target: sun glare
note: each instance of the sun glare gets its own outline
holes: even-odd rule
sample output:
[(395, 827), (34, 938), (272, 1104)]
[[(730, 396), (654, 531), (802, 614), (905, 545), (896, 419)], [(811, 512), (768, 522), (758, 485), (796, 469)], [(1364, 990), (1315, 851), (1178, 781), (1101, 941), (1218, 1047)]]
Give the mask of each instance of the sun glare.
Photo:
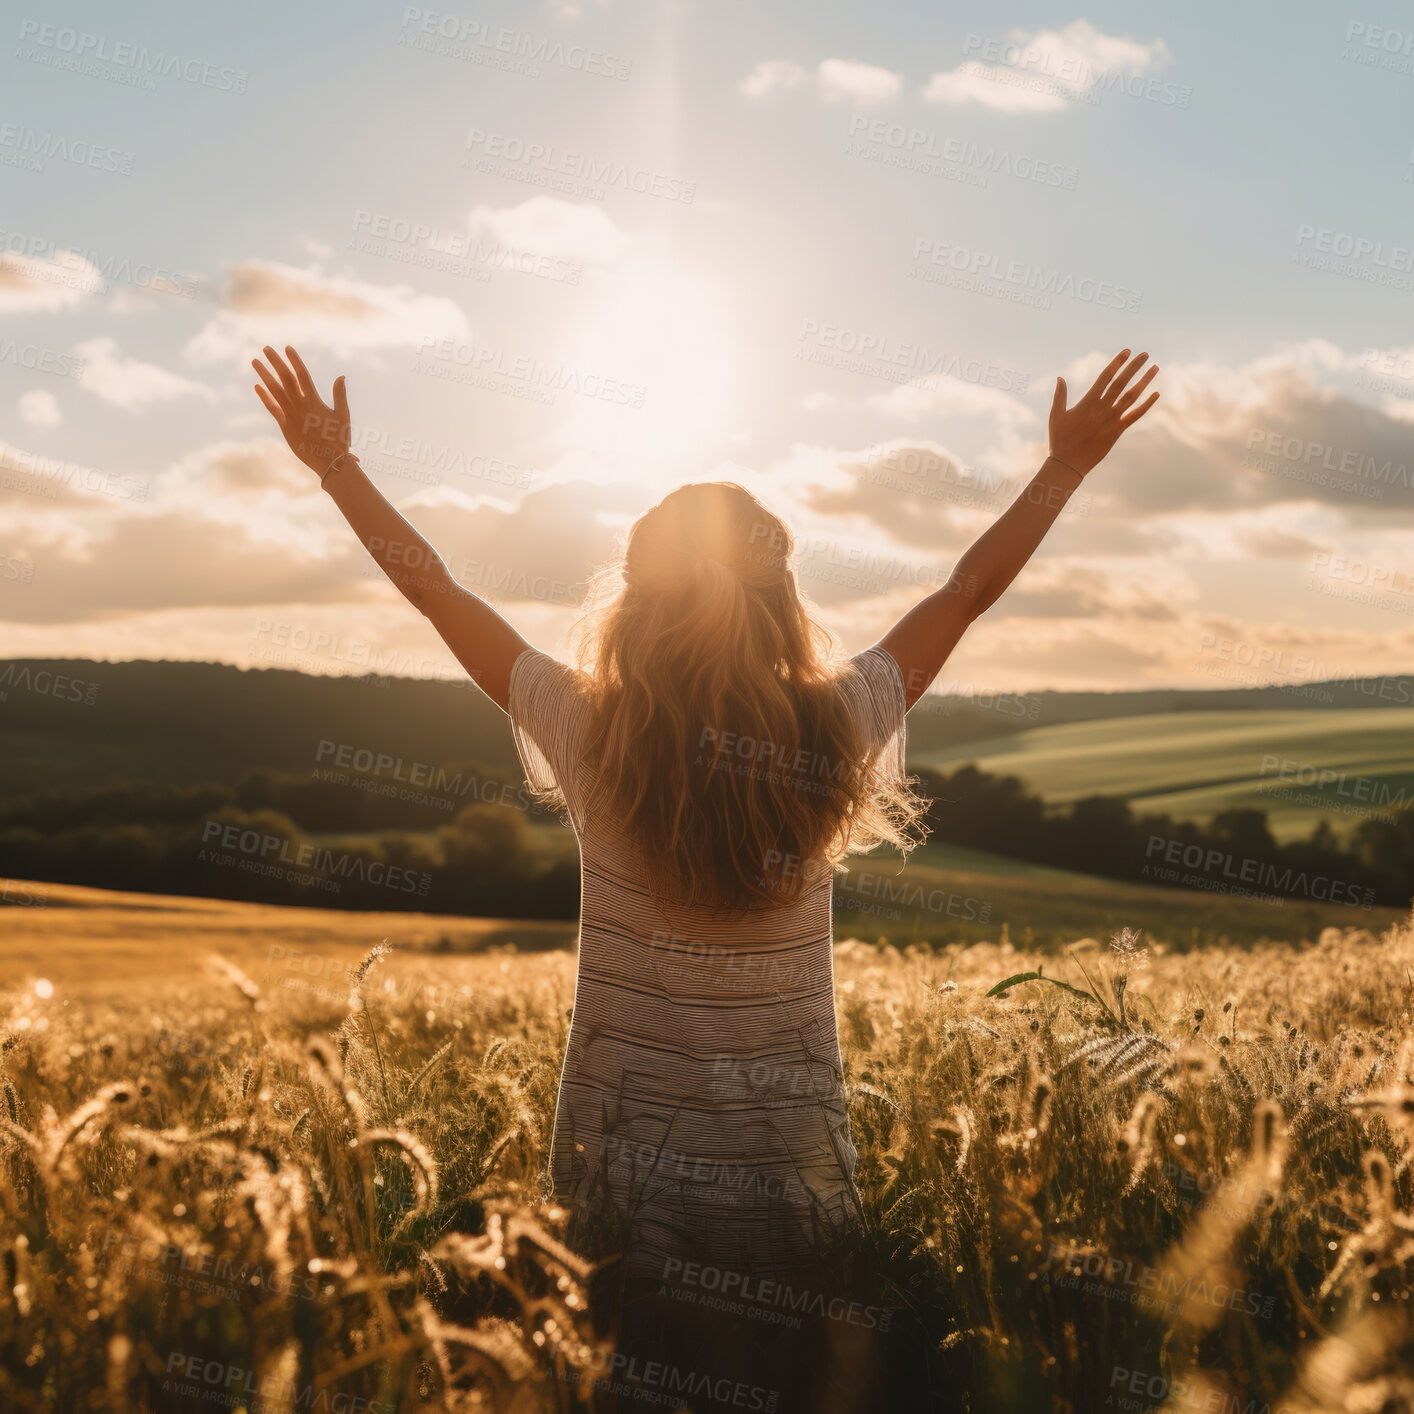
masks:
[(606, 277), (598, 304), (570, 344), (567, 359), (598, 396), (578, 396), (563, 428), (567, 445), (612, 461), (615, 477), (637, 477), (654, 486), (675, 484), (699, 469), (734, 431), (737, 405), (736, 367), (724, 288), (715, 280), (648, 260), (638, 260)]

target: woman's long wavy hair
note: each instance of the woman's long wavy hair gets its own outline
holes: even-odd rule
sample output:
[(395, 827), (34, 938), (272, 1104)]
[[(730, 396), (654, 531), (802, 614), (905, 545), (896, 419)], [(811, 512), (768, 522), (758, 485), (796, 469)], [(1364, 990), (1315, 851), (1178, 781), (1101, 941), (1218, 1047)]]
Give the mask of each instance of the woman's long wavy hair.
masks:
[(656, 898), (732, 912), (775, 906), (796, 898), (821, 869), (834, 869), (843, 857), (888, 841), (906, 853), (918, 841), (925, 802), (879, 770), (828, 664), (830, 639), (801, 599), (790, 563), (794, 539), (786, 525), (739, 484), (716, 482), (685, 485), (667, 496), (632, 525), (621, 561), (599, 576), (600, 607), (581, 620), (578, 653), (595, 709), (585, 753), (597, 773), (592, 804), (620, 824), (637, 846)]

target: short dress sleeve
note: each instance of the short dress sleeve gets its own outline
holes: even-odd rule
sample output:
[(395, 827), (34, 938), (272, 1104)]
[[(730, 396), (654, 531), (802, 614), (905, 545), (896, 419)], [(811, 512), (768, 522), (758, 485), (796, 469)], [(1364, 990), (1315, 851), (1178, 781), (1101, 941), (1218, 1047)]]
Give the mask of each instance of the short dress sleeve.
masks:
[(537, 649), (527, 648), (515, 660), (510, 675), (507, 707), (513, 738), (531, 789), (538, 793), (557, 791), (563, 795), (573, 821), (577, 816), (577, 781), (590, 709), (573, 669)]
[(866, 750), (875, 754), (875, 767), (887, 782), (902, 789), (907, 779), (905, 714), (907, 709), (904, 684), (900, 667), (888, 650), (876, 645), (850, 658), (841, 674), (840, 685), (854, 711)]

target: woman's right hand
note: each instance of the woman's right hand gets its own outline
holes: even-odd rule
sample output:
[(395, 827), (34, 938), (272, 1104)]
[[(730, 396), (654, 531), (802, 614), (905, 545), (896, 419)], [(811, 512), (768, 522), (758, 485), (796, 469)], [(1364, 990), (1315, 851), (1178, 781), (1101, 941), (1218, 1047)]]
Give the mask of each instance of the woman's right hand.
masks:
[(270, 345), (263, 350), (270, 365), (268, 369), (259, 358), (251, 361), (264, 386), (255, 385), (255, 391), (277, 423), (288, 445), (298, 458), (322, 477), (330, 464), (350, 447), (351, 431), (344, 376), (340, 375), (334, 382), (332, 407), (322, 400), (303, 361), (292, 346), (286, 346), (288, 365)]
[(1049, 421), (1049, 443), (1052, 456), (1084, 476), (1108, 454), (1123, 431), (1139, 420), (1160, 397), (1155, 390), (1142, 403), (1138, 401), (1159, 369), (1153, 364), (1132, 387), (1127, 386), (1149, 357), (1142, 352), (1125, 364), (1130, 352), (1127, 348), (1114, 357), (1075, 406), (1068, 409), (1066, 379), (1058, 376)]

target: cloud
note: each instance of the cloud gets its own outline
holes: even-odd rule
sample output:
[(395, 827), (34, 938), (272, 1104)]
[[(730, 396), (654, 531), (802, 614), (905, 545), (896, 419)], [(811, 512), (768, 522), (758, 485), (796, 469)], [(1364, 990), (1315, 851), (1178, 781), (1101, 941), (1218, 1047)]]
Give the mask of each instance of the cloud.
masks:
[(137, 410), (151, 404), (192, 396), (214, 401), (217, 393), (207, 386), (152, 364), (121, 356), (116, 338), (98, 337), (76, 345), (76, 350), (85, 360), (81, 385), (107, 403), (130, 410)]
[(587, 202), (575, 203), (548, 196), (537, 196), (507, 209), (478, 205), (470, 213), (469, 222), (473, 235), (487, 238), (510, 249), (600, 265), (613, 264), (628, 245), (628, 237), (600, 206)]
[(764, 98), (773, 93), (796, 89), (806, 78), (806, 70), (793, 60), (761, 60), (738, 85), (739, 92), (749, 99), (756, 100)]
[[(818, 65), (813, 76), (816, 95), (825, 103), (850, 103), (858, 107), (874, 107), (890, 102), (900, 93), (903, 83), (901, 75), (880, 67), (852, 60), (826, 59)], [(738, 91), (750, 100), (761, 100), (776, 93), (793, 91), (807, 83), (810, 77), (802, 66), (793, 61), (777, 59), (760, 62), (738, 85)]]
[(1344, 367), (1346, 360), (1332, 345), (1314, 342), (1289, 346), (1242, 365), (1210, 364), (1165, 365), (1158, 379), (1163, 396), (1152, 412), (1125, 437), (1116, 458), (1145, 470), (1104, 484), (1123, 509), (1150, 514), (1184, 510), (1233, 511), (1292, 502), (1311, 502), (1342, 507), (1350, 519), (1384, 518), (1414, 508), (1414, 427), (1385, 410), (1354, 399), (1322, 381), (1322, 375)]
[(282, 439), (265, 437), (249, 441), (228, 441), (205, 446), (179, 463), (175, 469), (178, 479), (185, 480), (201, 476), (216, 494), (253, 495), (275, 490), (294, 496), (312, 494), (320, 490), (317, 476), (297, 461)]
[(287, 343), (328, 350), (340, 358), (381, 348), (416, 347), (425, 338), (464, 340), (468, 333), (465, 312), (451, 299), (419, 293), (406, 285), (385, 286), (323, 271), (317, 263), (302, 269), (277, 262), (251, 259), (232, 266), (222, 300), (224, 307), (185, 345), (185, 355), (198, 363), (234, 361), (243, 365), (267, 343), (280, 347)]
[(78, 305), (86, 295), (104, 290), (104, 281), (96, 266), (73, 251), (59, 251), (53, 260), (27, 256), (13, 252), (0, 253), (0, 313), (31, 313), (64, 311)]
[(402, 505), (401, 510), (428, 535), (454, 575), (470, 590), (493, 600), (576, 605), (589, 575), (615, 556), (622, 522), (646, 509), (648, 498), (643, 488), (622, 485), (604, 486), (581, 481), (561, 482), (527, 493), (514, 507), (445, 487), (427, 490)]
[(1000, 389), (946, 378), (916, 380), (895, 386), (885, 393), (872, 395), (868, 400), (870, 406), (908, 421), (917, 421), (928, 417), (965, 416), (989, 417), (1005, 427), (1019, 427), (1035, 421), (1035, 413), (1016, 397)]
[(1112, 36), (1101, 32), (1084, 19), (1077, 19), (1060, 31), (1012, 29), (1003, 45), (983, 51), (1001, 60), (998, 64), (969, 59), (954, 69), (933, 74), (922, 92), (926, 102), (955, 106), (975, 104), (1008, 114), (1056, 112), (1088, 93), (1112, 73), (1141, 77), (1170, 63), (1171, 55), (1163, 40), (1140, 41), (1127, 36)]
[(43, 565), (45, 593), (7, 607), (9, 620), (53, 623), (111, 618), (127, 613), (188, 607), (308, 603), (376, 597), (372, 581), (360, 575), (359, 546), (330, 557), (293, 552), (287, 544), (257, 538), (248, 527), (216, 520), (196, 509), (174, 509), (145, 513), (133, 511), (85, 523), (83, 530), (55, 522), (47, 532), (33, 527), (29, 531), (30, 555)]
[(18, 412), (23, 421), (33, 426), (48, 427), (60, 425), (63, 419), (59, 403), (54, 394), (46, 389), (33, 389), (22, 394), (18, 400)]
[(878, 106), (889, 102), (897, 96), (902, 86), (902, 76), (882, 68), (854, 61), (831, 59), (822, 61), (817, 70), (817, 81), (821, 97), (828, 103), (848, 102), (860, 107)]

